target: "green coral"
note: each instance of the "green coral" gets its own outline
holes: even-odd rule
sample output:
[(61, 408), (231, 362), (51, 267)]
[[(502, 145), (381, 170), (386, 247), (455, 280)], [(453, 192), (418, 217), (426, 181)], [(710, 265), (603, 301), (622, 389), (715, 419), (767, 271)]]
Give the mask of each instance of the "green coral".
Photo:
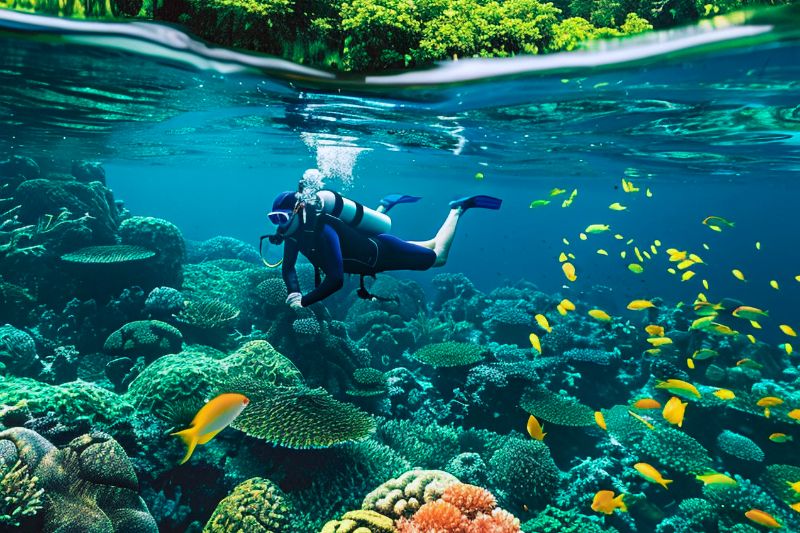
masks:
[(32, 414), (36, 416), (45, 416), (50, 410), (67, 419), (84, 417), (103, 423), (113, 423), (133, 413), (132, 406), (122, 397), (93, 383), (79, 380), (58, 385), (52, 385), (26, 378), (4, 377), (0, 379), (0, 404), (14, 404), (23, 399)]
[(196, 298), (185, 301), (185, 306), (175, 317), (177, 321), (192, 327), (205, 330), (221, 329), (229, 326), (240, 315), (240, 310), (233, 305), (221, 300), (205, 298)]
[(368, 510), (347, 511), (339, 520), (331, 520), (323, 526), (321, 533), (392, 533), (396, 531), (394, 527), (394, 521), (390, 518), (374, 511)]
[(789, 504), (800, 502), (800, 494), (792, 489), (790, 485), (800, 480), (800, 467), (792, 465), (780, 464), (773, 464), (766, 467), (759, 480), (761, 485), (770, 492), (777, 498)]
[(626, 445), (632, 445), (641, 440), (646, 432), (651, 431), (641, 422), (630, 415), (631, 409), (628, 405), (616, 405), (609, 409), (602, 411), (605, 420), (608, 433), (614, 436), (617, 440)]
[(459, 428), (452, 426), (441, 426), (434, 424), (419, 424), (406, 420), (386, 420), (381, 423), (376, 433), (376, 438), (401, 454), (415, 467), (442, 469), (451, 458), (460, 453), (459, 438)]
[(582, 514), (573, 509), (567, 510), (563, 510), (553, 506), (548, 505), (544, 510), (537, 514), (536, 518), (521, 524), (521, 531), (525, 533), (617, 533), (616, 529), (612, 527), (605, 528), (593, 518)]
[(265, 384), (279, 386), (300, 386), (303, 380), (301, 373), (291, 361), (276, 350), (267, 340), (254, 340), (246, 343), (222, 360), (223, 367), (230, 376), (246, 376)]
[(324, 448), (343, 443), (364, 440), (375, 430), (375, 421), (371, 416), (352, 405), (338, 401), (323, 389), (312, 389), (304, 387), (272, 387), (242, 380), (228, 387), (230, 392), (238, 392), (248, 397), (250, 401), (249, 405), (231, 425), (251, 436), (288, 448)]
[(155, 278), (154, 285), (163, 285), (180, 288), (183, 279), (182, 268), (185, 255), (185, 243), (181, 231), (172, 222), (154, 217), (133, 216), (120, 223), (119, 234), (122, 244), (139, 246), (157, 252), (157, 256), (153, 262), (151, 270)]
[(569, 426), (590, 426), (595, 424), (593, 409), (582, 404), (576, 399), (566, 395), (554, 393), (543, 387), (527, 390), (519, 403), (523, 410), (540, 419), (555, 424)]
[(552, 458), (548, 446), (541, 441), (533, 440), (510, 439), (504, 446), (495, 452), (489, 463), (491, 468), (490, 479), (491, 483), (512, 507), (526, 505), (531, 509), (543, 508), (552, 500), (558, 487), (560, 472)]
[(145, 260), (155, 256), (156, 253), (142, 246), (130, 245), (101, 245), (85, 247), (62, 255), (60, 259), (67, 262), (85, 264), (106, 264), (127, 263)]
[(765, 457), (763, 450), (753, 441), (747, 437), (729, 430), (725, 430), (717, 436), (717, 445), (721, 451), (731, 456), (744, 461), (757, 462), (762, 462)]
[(437, 368), (444, 367), (453, 367), (470, 365), (483, 360), (487, 350), (482, 346), (470, 343), (447, 341), (449, 342), (436, 343), (427, 345), (416, 351), (412, 356), (417, 360)]
[(127, 323), (110, 335), (104, 343), (103, 350), (110, 355), (134, 357), (142, 356), (149, 359), (170, 353), (176, 353), (180, 351), (183, 339), (182, 335), (178, 329), (164, 322), (156, 320), (144, 320)]
[(27, 466), (18, 461), (11, 466), (0, 460), (0, 526), (11, 528), (20, 526), (20, 520), (34, 516), (43, 508), (43, 490), (37, 486), (38, 479), (30, 474)]
[(361, 396), (363, 397), (385, 395), (388, 391), (388, 381), (384, 373), (379, 370), (372, 368), (358, 368), (353, 373), (353, 377), (352, 388), (346, 391), (347, 394), (353, 396)]
[(267, 533), (284, 531), (289, 522), (290, 506), (283, 493), (272, 481), (262, 478), (251, 478), (238, 485), (232, 492), (219, 503), (203, 530), (204, 533)]
[(633, 448), (639, 455), (654, 459), (660, 464), (668, 468), (685, 474), (706, 472), (711, 466), (711, 459), (708, 455), (707, 450), (695, 439), (686, 433), (677, 429), (669, 427), (662, 427), (651, 431), (645, 431), (642, 439), (634, 443)]

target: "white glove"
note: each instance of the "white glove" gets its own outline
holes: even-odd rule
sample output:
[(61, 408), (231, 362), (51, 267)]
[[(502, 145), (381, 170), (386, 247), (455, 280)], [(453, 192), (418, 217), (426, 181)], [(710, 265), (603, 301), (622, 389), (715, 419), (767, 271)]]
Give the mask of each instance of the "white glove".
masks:
[(292, 309), (297, 310), (303, 307), (301, 302), (302, 294), (298, 292), (293, 292), (288, 295), (286, 302)]

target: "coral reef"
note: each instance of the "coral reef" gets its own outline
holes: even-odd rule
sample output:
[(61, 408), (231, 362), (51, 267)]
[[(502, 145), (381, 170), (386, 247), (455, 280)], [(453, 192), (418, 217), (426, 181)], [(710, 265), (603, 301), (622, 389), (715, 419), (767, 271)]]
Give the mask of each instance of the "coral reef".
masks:
[(258, 478), (252, 478), (238, 485), (227, 497), (222, 500), (203, 529), (207, 533), (247, 532), (252, 533), (261, 532), (265, 533), (283, 531), (289, 523), (288, 516), (291, 511), (290, 507), (285, 497), (280, 489), (268, 479)]

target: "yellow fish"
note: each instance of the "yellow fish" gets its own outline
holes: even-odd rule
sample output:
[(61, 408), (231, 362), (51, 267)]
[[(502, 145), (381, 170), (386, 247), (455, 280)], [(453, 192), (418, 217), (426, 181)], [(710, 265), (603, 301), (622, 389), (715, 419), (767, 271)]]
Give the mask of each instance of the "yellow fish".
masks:
[(651, 245), (650, 248), (652, 254), (655, 255), (658, 253), (657, 249), (655, 245)]
[(552, 197), (560, 195), (566, 192), (566, 189), (554, 188), (548, 194)]
[(646, 463), (638, 463), (634, 465), (634, 469), (647, 481), (658, 484), (667, 489), (667, 485), (673, 481), (669, 479), (664, 479), (661, 473), (652, 466)]
[(625, 178), (622, 178), (622, 183), (623, 191), (627, 193), (633, 193), (638, 192), (641, 190), (639, 188), (635, 187), (631, 181), (625, 180)]
[(796, 502), (798, 503), (791, 504), (790, 507), (795, 511), (799, 513), (800, 513), (800, 502)]
[(529, 208), (534, 209), (534, 208), (543, 207), (549, 205), (550, 201), (548, 200), (543, 200), (539, 199), (541, 200), (535, 200), (530, 203)]
[(726, 325), (714, 322), (712, 322), (709, 329), (711, 332), (723, 335), (738, 335), (738, 332), (732, 329)]
[(735, 224), (721, 217), (715, 216), (710, 216), (703, 219), (702, 223), (711, 227), (718, 227), (717, 231), (720, 231), (722, 226), (733, 228)]
[(691, 260), (695, 263), (702, 264), (704, 264), (704, 261), (697, 255), (693, 253), (690, 253), (688, 257)]
[(687, 281), (694, 277), (696, 273), (694, 271), (688, 270), (681, 275), (681, 281)]
[(666, 250), (666, 251), (669, 256), (669, 261), (673, 262), (677, 262), (682, 261), (687, 258), (687, 251), (680, 251), (674, 248), (670, 248)]
[(645, 350), (645, 353), (652, 355), (657, 355), (661, 353), (661, 349), (659, 348), (653, 348)]
[(634, 412), (629, 410), (628, 413), (634, 418), (641, 422), (647, 427), (651, 430), (655, 429), (655, 426), (647, 420)]
[(674, 341), (667, 337), (650, 337), (646, 339), (648, 343), (655, 347), (659, 347), (665, 345), (670, 344)]
[(583, 241), (586, 241), (588, 237), (587, 236), (585, 233), (581, 232), (580, 234), (579, 232), (579, 239)]
[(612, 317), (602, 310), (598, 309), (593, 309), (587, 312), (592, 317), (602, 322), (610, 322), (612, 319)]
[(561, 252), (558, 258), (559, 262), (562, 263), (566, 262), (568, 259), (568, 258), (566, 254), (567, 253)]
[(792, 490), (797, 493), (800, 493), (800, 481), (796, 481), (798, 482), (787, 482), (787, 483)]
[(751, 321), (756, 321), (769, 316), (767, 312), (757, 308), (749, 306), (739, 306), (731, 313), (735, 317), (745, 319)]
[(744, 514), (750, 520), (755, 523), (771, 529), (777, 529), (783, 527), (773, 516), (766, 512), (756, 509), (751, 509)]
[(709, 285), (707, 280), (705, 279), (703, 279), (702, 282), (703, 287), (707, 290), (709, 289)]
[(795, 420), (800, 421), (800, 409), (792, 409), (788, 414), (789, 417)]
[(730, 272), (732, 272), (733, 276), (741, 281), (746, 281), (744, 274), (738, 269), (734, 269)]
[(685, 259), (677, 264), (676, 267), (679, 270), (684, 270), (690, 267), (696, 263), (693, 260), (689, 259)]
[(618, 202), (615, 202), (609, 205), (609, 209), (617, 211), (622, 211), (627, 209), (628, 208), (624, 206)]
[(620, 257), (625, 260), (627, 252), (624, 250), (623, 249), (620, 253)]
[(614, 497), (614, 492), (610, 490), (600, 490), (595, 495), (591, 507), (593, 511), (611, 515), (617, 508), (622, 512), (627, 512), (627, 507), (623, 500), (624, 493)]
[(791, 442), (794, 438), (792, 436), (781, 433), (775, 432), (777, 433), (773, 433), (768, 437), (772, 442), (781, 443)]
[(556, 308), (560, 315), (564, 316), (567, 314), (567, 310), (560, 304), (558, 304)]
[(170, 434), (180, 437), (188, 447), (187, 452), (180, 464), (186, 463), (192, 455), (197, 444), (205, 444), (231, 423), (249, 403), (249, 399), (243, 395), (236, 393), (223, 393), (208, 401), (196, 414), (191, 423), (189, 428)]
[(567, 246), (569, 246), (570, 243), (569, 242), (566, 238), (562, 238), (562, 242)]
[(784, 350), (786, 351), (787, 355), (791, 355), (793, 351), (793, 348), (791, 344), (789, 343), (784, 343)]
[(722, 400), (730, 400), (735, 398), (735, 395), (733, 391), (726, 389), (718, 389), (711, 394)]
[(746, 335), (749, 341), (753, 344), (757, 343), (756, 342), (756, 338), (751, 334), (748, 334)]
[(785, 402), (780, 398), (772, 396), (767, 396), (763, 397), (756, 402), (756, 405), (760, 407), (770, 407), (780, 405)]
[(599, 427), (605, 431), (607, 430), (607, 428), (604, 416), (601, 411), (596, 411), (594, 414), (594, 418), (596, 423)]
[(664, 407), (662, 414), (663, 418), (670, 423), (679, 427), (682, 427), (682, 423), (684, 418), (686, 406), (689, 404), (685, 402), (681, 402), (679, 398), (675, 397), (671, 397)]
[(609, 231), (610, 230), (610, 226), (606, 224), (591, 224), (585, 229), (585, 233), (592, 234), (597, 234)]
[(578, 193), (578, 189), (572, 189), (574, 190), (570, 193), (569, 197), (562, 202), (562, 208), (565, 208), (571, 206), (574, 200)]
[(702, 397), (697, 388), (693, 384), (677, 379), (669, 379), (666, 381), (661, 381), (656, 384), (655, 388), (664, 389), (676, 394), (689, 394), (698, 398)]
[(771, 287), (776, 290), (779, 290), (779, 285), (777, 281), (775, 280), (770, 280), (770, 282), (769, 282)]
[(644, 259), (638, 247), (634, 247), (634, 252), (639, 262), (642, 263), (644, 262)]
[(645, 327), (645, 331), (650, 335), (654, 337), (659, 337), (664, 336), (665, 331), (663, 327), (658, 325), (652, 325), (652, 324)]
[(761, 243), (758, 241), (756, 241), (755, 246), (757, 250), (760, 250), (761, 248)]
[(789, 336), (795, 337), (798, 335), (797, 334), (793, 328), (785, 324), (780, 324), (782, 325), (779, 325), (780, 330), (785, 334)]
[(641, 310), (654, 307), (656, 306), (652, 302), (648, 300), (639, 299), (637, 300), (633, 300), (627, 305), (627, 309), (632, 310)]
[(596, 253), (600, 255), (608, 256), (608, 252), (606, 250), (602, 249), (598, 249)]
[(628, 269), (632, 272), (636, 274), (640, 274), (642, 273), (644, 269), (641, 265), (634, 263), (632, 263), (628, 265)]
[(543, 426), (541, 426), (538, 420), (531, 414), (527, 423), (527, 429), (528, 433), (533, 439), (537, 440), (542, 441), (546, 435), (543, 431)]
[(529, 334), (529, 339), (533, 348), (540, 354), (542, 353), (541, 343), (539, 337), (534, 333)]
[(574, 311), (576, 308), (574, 304), (569, 300), (567, 299), (563, 299), (560, 303), (560, 304), (565, 310), (570, 311)]
[(651, 188), (647, 188), (646, 191), (646, 196), (647, 198), (651, 198), (653, 195), (653, 194), (650, 189)]
[(656, 409), (661, 408), (661, 404), (657, 401), (651, 398), (641, 398), (634, 403), (632, 407), (639, 409)]
[(571, 282), (575, 281), (577, 278), (575, 268), (573, 264), (565, 261), (562, 265), (562, 269), (566, 278)]
[[(623, 240), (624, 238), (624, 236), (620, 234), (615, 234), (614, 237), (617, 240)], [(800, 277), (799, 275), (798, 277)]]
[(754, 320), (750, 320), (750, 322), (751, 326), (755, 329), (762, 329), (762, 327), (759, 322), (758, 322)]
[(735, 485), (737, 484), (736, 480), (724, 474), (713, 472), (709, 473), (695, 476), (696, 479), (703, 482), (705, 486), (706, 485), (718, 484), (731, 485)]
[(548, 333), (552, 331), (552, 327), (550, 326), (548, 321), (546, 317), (545, 316), (541, 314), (537, 314), (536, 316), (535, 314), (535, 319), (538, 325), (543, 329), (548, 332)]
[(686, 364), (689, 369), (695, 369), (695, 364), (693, 359), (689, 358), (686, 359)]

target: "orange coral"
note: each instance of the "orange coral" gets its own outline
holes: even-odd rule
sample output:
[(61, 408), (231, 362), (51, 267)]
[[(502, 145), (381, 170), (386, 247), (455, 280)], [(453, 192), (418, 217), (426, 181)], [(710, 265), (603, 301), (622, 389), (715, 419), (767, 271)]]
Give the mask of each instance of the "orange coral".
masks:
[(456, 483), (446, 488), (442, 494), (441, 499), (453, 505), (470, 518), (474, 518), (479, 513), (490, 513), (496, 506), (496, 499), (489, 491), (483, 488), (472, 485), (461, 483)]
[(401, 519), (397, 522), (396, 526), (399, 533), (467, 533), (467, 528), (469, 521), (455, 506), (442, 500), (438, 500), (433, 502), (427, 503), (420, 507), (411, 520)]
[(491, 514), (479, 514), (475, 520), (471, 522), (467, 531), (469, 533), (520, 533), (520, 524), (519, 520), (506, 510), (496, 508), (491, 511)]

